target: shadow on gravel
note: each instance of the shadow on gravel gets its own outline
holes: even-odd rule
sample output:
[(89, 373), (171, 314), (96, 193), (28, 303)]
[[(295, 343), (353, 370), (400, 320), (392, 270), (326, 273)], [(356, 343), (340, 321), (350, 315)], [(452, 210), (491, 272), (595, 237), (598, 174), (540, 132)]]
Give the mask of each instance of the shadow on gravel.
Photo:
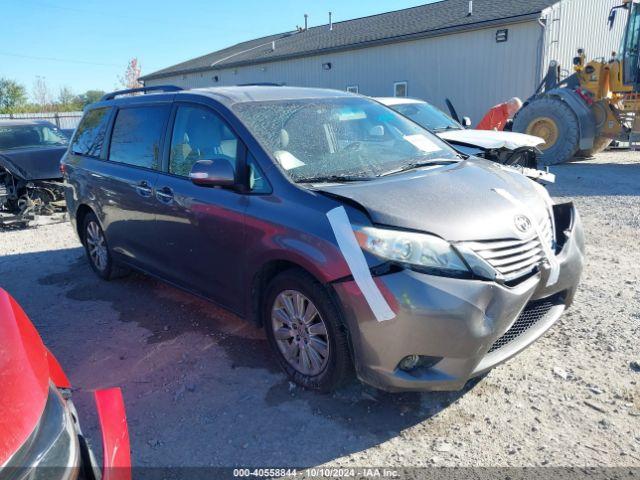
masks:
[[(146, 342), (152, 344), (170, 341), (188, 332), (194, 332), (214, 338), (218, 344), (224, 348), (232, 360), (232, 368), (239, 367), (262, 368), (273, 364), (265, 340), (248, 338), (240, 333), (256, 329), (251, 325), (230, 312), (211, 303), (143, 274), (134, 272), (123, 278), (112, 281), (103, 281), (93, 274), (88, 265), (83, 251), (79, 248), (79, 256), (67, 271), (46, 276), (38, 280), (41, 285), (67, 286), (66, 297), (76, 301), (107, 301), (119, 314), (121, 322), (134, 322), (152, 333)], [(277, 366), (273, 365), (272, 371), (278, 371)]]
[[(9, 256), (2, 259), (16, 265), (27, 265), (34, 284), (58, 289), (65, 298), (65, 307), (74, 312), (65, 322), (53, 323), (47, 335), (56, 338), (72, 337), (74, 325), (89, 311), (116, 311), (120, 322), (133, 322), (151, 333), (141, 341), (139, 351), (126, 352), (126, 360), (118, 363), (109, 344), (118, 339), (118, 325), (111, 322), (105, 326), (114, 338), (85, 338), (93, 358), (113, 359), (102, 368), (115, 369), (115, 384), (123, 387), (130, 423), (135, 464), (148, 466), (175, 465), (187, 466), (208, 465), (315, 466), (345, 455), (370, 448), (398, 435), (404, 430), (438, 414), (475, 386), (479, 381), (472, 381), (462, 392), (417, 394), (388, 394), (355, 382), (331, 395), (323, 395), (300, 389), (288, 381), (278, 368), (262, 332), (238, 317), (212, 304), (141, 274), (136, 274), (111, 282), (99, 280), (89, 268), (82, 251), (78, 249)], [(136, 377), (127, 372), (126, 362), (140, 362), (164, 345), (177, 346), (190, 358), (163, 371), (151, 369)], [(77, 372), (100, 368), (86, 359), (60, 358), (61, 362)], [(38, 275), (36, 266), (45, 261), (57, 267), (58, 273)], [(47, 301), (25, 299), (31, 310), (44, 309)], [(195, 344), (204, 341), (212, 342), (212, 348), (205, 352)], [(104, 325), (108, 320), (94, 319), (96, 325)], [(122, 372), (107, 365), (121, 365)], [(224, 351), (224, 356), (215, 355), (216, 349)], [(47, 318), (47, 312), (38, 312), (41, 317)]]
[(640, 196), (640, 163), (624, 163), (620, 164), (614, 163), (598, 163), (592, 162), (588, 160), (578, 160), (565, 164), (551, 167), (551, 171), (557, 175), (556, 183), (547, 187), (549, 192), (556, 196)]
[(477, 385), (481, 379), (474, 379), (467, 384), (463, 391), (457, 392), (405, 393), (387, 393), (355, 382), (332, 395), (321, 395), (305, 390), (296, 390), (294, 395), (288, 390), (289, 384), (286, 380), (271, 387), (266, 398), (268, 404), (274, 406), (297, 399), (307, 402), (315, 414), (340, 423), (357, 435), (374, 434), (381, 442), (439, 413)]

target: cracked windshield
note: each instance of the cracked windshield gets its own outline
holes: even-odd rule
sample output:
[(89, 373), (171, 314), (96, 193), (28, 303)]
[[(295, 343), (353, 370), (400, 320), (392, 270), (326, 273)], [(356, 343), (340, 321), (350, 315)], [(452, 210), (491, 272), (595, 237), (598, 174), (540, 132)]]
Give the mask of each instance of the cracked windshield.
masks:
[(337, 98), (303, 100), (290, 100), (250, 103), (240, 103), (234, 106), (234, 110), (266, 149), (294, 181), (299, 183), (331, 181), (354, 181), (365, 180), (431, 164), (451, 163), (460, 160), (456, 152), (432, 134), (400, 115), (372, 101), (360, 98)]

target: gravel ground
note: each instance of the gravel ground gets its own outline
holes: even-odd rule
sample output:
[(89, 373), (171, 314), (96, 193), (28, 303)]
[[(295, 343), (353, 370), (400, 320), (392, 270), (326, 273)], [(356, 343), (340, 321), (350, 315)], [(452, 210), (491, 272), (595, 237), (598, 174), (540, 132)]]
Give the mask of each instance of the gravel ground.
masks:
[(516, 358), (456, 393), (385, 394), (356, 383), (330, 396), (303, 391), (290, 384), (276, 367), (262, 332), (230, 314), (188, 294), (139, 274), (106, 284), (92, 274), (69, 224), (42, 225), (36, 229), (0, 232), (0, 285), (16, 296), (77, 387), (74, 396), (86, 432), (98, 447), (99, 435), (90, 390), (113, 385), (122, 386), (128, 413), (135, 466), (315, 466), (325, 464), (347, 466), (611, 466), (640, 467), (640, 364), (640, 302), (640, 153), (615, 152), (554, 168), (559, 181), (549, 189), (555, 197), (572, 198), (579, 207), (587, 235), (588, 258), (576, 303), (546, 336)]

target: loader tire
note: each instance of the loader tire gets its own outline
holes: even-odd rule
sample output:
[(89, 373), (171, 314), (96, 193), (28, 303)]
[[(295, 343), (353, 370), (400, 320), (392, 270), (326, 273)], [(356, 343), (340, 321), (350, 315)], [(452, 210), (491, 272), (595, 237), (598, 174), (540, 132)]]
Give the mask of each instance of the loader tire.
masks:
[(601, 136), (594, 139), (594, 144), (592, 148), (587, 150), (580, 150), (576, 153), (576, 157), (586, 158), (590, 158), (599, 153), (603, 152), (607, 148), (608, 148), (613, 141), (613, 139)]
[(546, 144), (540, 147), (542, 153), (539, 160), (542, 165), (552, 165), (564, 163), (573, 158), (578, 150), (580, 132), (577, 117), (569, 106), (561, 100), (553, 97), (543, 97), (534, 100), (521, 109), (514, 119), (513, 131), (541, 137), (545, 140)]

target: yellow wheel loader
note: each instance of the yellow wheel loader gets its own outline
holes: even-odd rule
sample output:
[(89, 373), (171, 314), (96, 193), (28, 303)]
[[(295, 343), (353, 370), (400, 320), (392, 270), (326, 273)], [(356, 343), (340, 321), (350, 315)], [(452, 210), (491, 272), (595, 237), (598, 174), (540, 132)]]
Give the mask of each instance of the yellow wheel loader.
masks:
[(543, 138), (546, 143), (542, 148), (541, 163), (548, 165), (566, 162), (575, 156), (590, 156), (603, 150), (621, 134), (630, 135), (631, 142), (635, 133), (640, 133), (640, 0), (623, 0), (622, 5), (613, 8), (608, 18), (610, 30), (614, 25), (618, 12), (627, 11), (628, 17), (622, 46), (619, 53), (613, 53), (611, 59), (598, 59), (587, 62), (585, 53), (581, 48), (574, 60), (574, 74), (560, 81), (560, 66), (552, 61), (548, 73), (534, 95), (528, 99), (514, 117), (513, 131), (530, 134)]

